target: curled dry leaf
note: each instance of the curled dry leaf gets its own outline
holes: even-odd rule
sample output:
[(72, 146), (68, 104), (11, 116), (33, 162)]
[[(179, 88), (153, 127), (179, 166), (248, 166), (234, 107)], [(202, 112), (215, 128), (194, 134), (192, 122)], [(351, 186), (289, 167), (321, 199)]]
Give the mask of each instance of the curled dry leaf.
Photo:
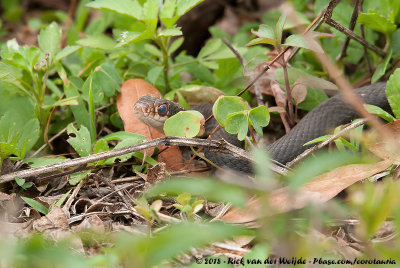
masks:
[(233, 209), (223, 216), (222, 220), (229, 223), (246, 223), (251, 222), (263, 215), (269, 215), (277, 213), (281, 213), (296, 209), (302, 208), (308, 204), (320, 204), (329, 200), (348, 187), (356, 182), (369, 177), (386, 169), (393, 163), (391, 160), (385, 160), (380, 162), (371, 164), (355, 164), (343, 166), (321, 175), (317, 177), (313, 180), (305, 184), (294, 193), (287, 187), (280, 188), (271, 193), (268, 198), (268, 208), (273, 210), (267, 212), (263, 211), (262, 203), (260, 199), (256, 198), (248, 202), (246, 210)]
[[(117, 97), (117, 106), (120, 116), (124, 123), (124, 127), (125, 131), (143, 135), (148, 140), (159, 138), (165, 135), (148, 126), (135, 117), (133, 113), (133, 109), (134, 105), (139, 98), (144, 95), (149, 95), (158, 97), (162, 97), (159, 91), (154, 87), (152, 85), (141, 79), (130, 79), (121, 84), (121, 91)], [(166, 162), (169, 171), (176, 171), (183, 168), (183, 158), (181, 153), (176, 146), (172, 146), (167, 150), (160, 154), (158, 158), (159, 162)], [(148, 155), (152, 153), (152, 150), (146, 152)]]
[(282, 89), (281, 88), (278, 82), (274, 81), (271, 81), (271, 89), (276, 102), (277, 106), (284, 108), (286, 108), (287, 100), (286, 96)]

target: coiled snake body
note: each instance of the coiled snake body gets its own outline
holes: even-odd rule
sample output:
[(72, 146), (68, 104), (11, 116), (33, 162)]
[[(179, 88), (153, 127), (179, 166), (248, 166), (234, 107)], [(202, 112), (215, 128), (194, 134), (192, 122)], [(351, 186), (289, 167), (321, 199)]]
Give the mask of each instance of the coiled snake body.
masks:
[[(307, 142), (323, 135), (328, 131), (340, 125), (348, 123), (352, 120), (359, 117), (358, 113), (350, 106), (344, 102), (341, 95), (337, 95), (322, 103), (315, 108), (310, 112), (288, 133), (266, 148), (272, 158), (280, 163), (286, 164), (311, 146), (302, 146)], [(140, 120), (162, 132), (163, 124), (167, 118), (185, 109), (174, 102), (149, 96), (142, 96), (135, 105), (134, 113)], [(386, 83), (377, 83), (354, 90), (365, 103), (377, 106), (389, 112), (390, 108), (385, 92)], [(205, 156), (219, 166), (224, 166), (247, 173), (250, 173), (252, 169), (251, 164), (228, 154), (209, 152), (206, 149)], [(232, 135), (221, 129), (213, 136), (213, 140), (222, 138), (235, 145), (240, 146), (240, 142), (236, 140), (236, 136)], [(201, 112), (206, 118), (212, 114), (212, 104), (207, 105), (199, 105), (192, 108)], [(212, 131), (218, 123), (214, 118), (206, 123), (206, 133)]]

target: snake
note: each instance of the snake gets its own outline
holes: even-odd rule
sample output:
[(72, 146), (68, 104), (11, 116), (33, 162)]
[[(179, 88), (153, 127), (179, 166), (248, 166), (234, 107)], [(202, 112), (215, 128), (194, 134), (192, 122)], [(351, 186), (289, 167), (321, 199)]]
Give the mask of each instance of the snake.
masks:
[[(265, 148), (272, 159), (284, 165), (294, 159), (300, 154), (313, 145), (303, 145), (314, 139), (324, 135), (329, 131), (337, 127), (351, 122), (351, 121), (360, 117), (359, 113), (350, 105), (345, 101), (342, 94), (337, 94), (323, 102), (309, 112), (286, 134)], [(134, 105), (134, 114), (139, 120), (163, 133), (163, 127), (164, 123), (168, 118), (181, 111), (185, 110), (182, 106), (172, 101), (151, 96), (145, 95), (140, 98)], [(385, 92), (386, 86), (386, 82), (379, 82), (353, 90), (364, 103), (377, 106), (388, 112), (391, 111)], [(252, 173), (253, 171), (251, 163), (238, 158), (232, 155), (218, 152), (211, 152), (206, 149), (205, 156), (214, 163), (219, 166), (226, 167), (246, 173)], [(243, 145), (242, 142), (238, 141), (235, 135), (230, 134), (221, 128), (211, 137), (214, 139), (223, 139), (228, 142), (239, 147)], [(191, 109), (199, 111), (207, 118), (212, 114), (212, 104), (202, 104), (191, 107)], [(205, 124), (205, 133), (210, 133), (219, 123), (213, 118)]]

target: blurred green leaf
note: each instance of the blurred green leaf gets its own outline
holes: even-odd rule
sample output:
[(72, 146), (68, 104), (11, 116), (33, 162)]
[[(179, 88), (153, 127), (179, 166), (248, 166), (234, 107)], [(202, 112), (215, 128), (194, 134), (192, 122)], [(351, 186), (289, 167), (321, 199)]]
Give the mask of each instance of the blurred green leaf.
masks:
[(59, 25), (55, 22), (52, 22), (52, 23), (42, 30), (41, 30), (39, 35), (38, 38), (38, 42), (40, 47), (42, 51), (51, 53), (51, 57), (55, 57), (56, 54), (61, 40), (61, 29)]
[(396, 118), (400, 118), (400, 68), (397, 68), (394, 73), (390, 76), (388, 81), (386, 85), (386, 95), (388, 99), (389, 103)]
[(49, 209), (47, 208), (43, 205), (37, 201), (30, 198), (21, 196), (21, 200), (22, 199), (30, 206), (34, 209), (41, 213), (45, 215), (49, 213)]

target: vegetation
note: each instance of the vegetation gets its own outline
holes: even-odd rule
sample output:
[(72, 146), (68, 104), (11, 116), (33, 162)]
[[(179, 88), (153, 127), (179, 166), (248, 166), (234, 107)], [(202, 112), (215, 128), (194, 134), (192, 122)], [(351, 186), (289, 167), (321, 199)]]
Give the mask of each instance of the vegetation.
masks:
[[(395, 233), (400, 227), (400, 186), (398, 182), (398, 144), (383, 134), (398, 129), (395, 119), (400, 117), (400, 72), (398, 68), (400, 53), (400, 2), (387, 0), (364, 0), (353, 33), (364, 38), (364, 44), (351, 40), (338, 60), (347, 36), (332, 26), (331, 20), (348, 27), (354, 8), (352, 1), (341, 0), (335, 7), (332, 0), (291, 0), (278, 9), (266, 12), (259, 22), (243, 24), (233, 36), (213, 25), (209, 29), (212, 36), (195, 57), (180, 49), (185, 37), (177, 21), (203, 0), (80, 0), (72, 15), (59, 11), (43, 12), (40, 19), (25, 19), (27, 26), (38, 31), (37, 46), (23, 45), (9, 37), (7, 25), (12, 25), (25, 14), (20, 0), (2, 1), (0, 37), (0, 100), (0, 167), (3, 175), (21, 168), (34, 168), (139, 144), (149, 137), (125, 131), (118, 106), (122, 83), (132, 78), (143, 79), (158, 89), (165, 98), (177, 100), (183, 107), (189, 107), (186, 95), (191, 92), (205, 92), (216, 100), (212, 111), (219, 124), (253, 148), (272, 118), (280, 119), (285, 130), (290, 130), (303, 115), (328, 98), (323, 89), (337, 89), (333, 82), (337, 77), (318, 56), (322, 51), (334, 61), (352, 85), (388, 80), (386, 92), (393, 114), (369, 105), (366, 109), (391, 123), (380, 129), (362, 133), (362, 127), (354, 128), (349, 138), (329, 134), (310, 142), (320, 142), (332, 138), (337, 148), (305, 159), (286, 174), (277, 174), (271, 171), (267, 153), (261, 149), (253, 150), (255, 175), (252, 179), (222, 180), (214, 178), (165, 178), (165, 166), (157, 165), (157, 152), (132, 152), (29, 178), (16, 177), (10, 182), (1, 180), (0, 260), (3, 267), (164, 267), (214, 265), (230, 267), (244, 263), (252, 267), (275, 263), (327, 265), (344, 260), (356, 265), (373, 262), (391, 264), (399, 261), (400, 237)], [(164, 129), (166, 134), (193, 137), (202, 132), (199, 113), (187, 112), (168, 119)], [(316, 25), (313, 21), (329, 4), (333, 15), (313, 31), (305, 28)], [(263, 94), (273, 107), (254, 105), (257, 94)], [(254, 94), (242, 90), (254, 80)]]

